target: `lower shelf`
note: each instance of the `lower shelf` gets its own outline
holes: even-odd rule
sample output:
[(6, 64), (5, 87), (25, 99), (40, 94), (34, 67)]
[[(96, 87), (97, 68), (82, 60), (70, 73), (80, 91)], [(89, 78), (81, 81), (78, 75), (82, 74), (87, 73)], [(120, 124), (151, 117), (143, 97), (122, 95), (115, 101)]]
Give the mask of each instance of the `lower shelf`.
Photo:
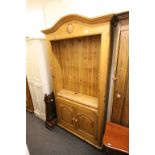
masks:
[(65, 89), (61, 89), (61, 90), (57, 92), (57, 96), (59, 96), (70, 100), (73, 101), (80, 103), (89, 107), (91, 107), (97, 109), (98, 109), (98, 98), (96, 97), (86, 95), (78, 93), (77, 93), (74, 91), (67, 90)]

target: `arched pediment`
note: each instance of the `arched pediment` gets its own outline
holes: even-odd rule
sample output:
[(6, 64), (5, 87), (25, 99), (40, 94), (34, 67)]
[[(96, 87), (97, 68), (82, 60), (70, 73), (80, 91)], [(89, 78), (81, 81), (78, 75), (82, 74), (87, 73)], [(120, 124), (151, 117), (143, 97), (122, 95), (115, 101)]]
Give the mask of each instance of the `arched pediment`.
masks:
[(54, 32), (65, 23), (75, 20), (73, 21), (77, 21), (89, 24), (94, 24), (103, 23), (111, 20), (113, 16), (113, 14), (111, 14), (104, 16), (97, 17), (93, 18), (89, 18), (82, 16), (74, 14), (70, 14), (72, 15), (68, 15), (63, 17), (54, 24), (51, 28), (44, 30), (41, 31), (45, 34), (49, 34)]

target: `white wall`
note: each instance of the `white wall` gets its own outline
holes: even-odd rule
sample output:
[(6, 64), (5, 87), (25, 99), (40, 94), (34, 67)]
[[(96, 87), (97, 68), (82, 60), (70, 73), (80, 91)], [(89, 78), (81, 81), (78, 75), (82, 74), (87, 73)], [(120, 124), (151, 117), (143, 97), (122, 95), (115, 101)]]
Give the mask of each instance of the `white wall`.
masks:
[(44, 38), (44, 34), (41, 32), (39, 31), (45, 28), (45, 23), (43, 11), (43, 7), (38, 7), (40, 8), (37, 8), (33, 10), (27, 10), (26, 15), (26, 36), (32, 38)]
[[(44, 34), (40, 31), (47, 28), (51, 27), (53, 25), (62, 17), (69, 14), (78, 14), (83, 16), (92, 17), (100, 16), (113, 13), (117, 13), (129, 10), (129, 1), (117, 0), (67, 0), (38, 0), (40, 1), (32, 0), (28, 0), (27, 17), (26, 35), (29, 37), (38, 38), (36, 37), (43, 38), (44, 38)], [(36, 8), (35, 6), (36, 3)]]
[(69, 14), (77, 14), (89, 17), (93, 17), (100, 16), (113, 13), (117, 13), (129, 10), (129, 1), (115, 0), (52, 0), (49, 2), (44, 4), (44, 8), (43, 9), (44, 13), (45, 25), (46, 28), (51, 26), (62, 17)]

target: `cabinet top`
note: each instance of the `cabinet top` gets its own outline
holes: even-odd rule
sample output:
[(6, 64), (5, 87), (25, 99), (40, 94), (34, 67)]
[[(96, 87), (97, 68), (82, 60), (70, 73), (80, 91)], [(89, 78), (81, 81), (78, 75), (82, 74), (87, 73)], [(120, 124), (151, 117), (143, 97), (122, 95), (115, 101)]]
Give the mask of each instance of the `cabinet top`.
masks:
[(70, 14), (72, 15), (68, 15), (63, 17), (54, 24), (55, 25), (51, 27), (51, 28), (43, 30), (41, 31), (45, 34), (49, 34), (54, 32), (65, 23), (75, 20), (73, 21), (77, 21), (89, 24), (97, 24), (107, 22), (112, 20), (113, 16), (113, 14), (111, 14), (104, 16), (97, 17), (93, 18), (89, 18), (82, 16), (74, 14)]

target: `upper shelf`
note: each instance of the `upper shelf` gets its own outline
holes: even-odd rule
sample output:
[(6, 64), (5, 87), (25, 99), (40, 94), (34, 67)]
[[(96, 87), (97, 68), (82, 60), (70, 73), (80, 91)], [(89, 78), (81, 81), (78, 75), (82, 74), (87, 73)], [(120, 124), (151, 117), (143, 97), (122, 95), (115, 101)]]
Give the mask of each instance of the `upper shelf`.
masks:
[(65, 89), (61, 89), (61, 90), (57, 92), (57, 96), (59, 96), (70, 100), (75, 101), (84, 105), (86, 105), (93, 108), (98, 109), (98, 98), (82, 94), (78, 93), (77, 93), (74, 91), (67, 90)]

